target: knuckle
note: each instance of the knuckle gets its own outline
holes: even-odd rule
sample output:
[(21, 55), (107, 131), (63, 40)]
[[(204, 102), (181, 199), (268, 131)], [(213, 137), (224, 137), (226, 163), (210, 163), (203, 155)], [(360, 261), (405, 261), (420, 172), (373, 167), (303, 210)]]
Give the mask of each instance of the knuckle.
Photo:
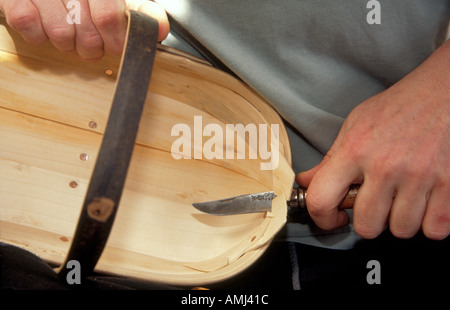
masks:
[(389, 153), (384, 155), (380, 155), (375, 159), (372, 162), (368, 173), (373, 176), (377, 179), (381, 181), (386, 181), (392, 179), (398, 178), (398, 176), (402, 174), (405, 168), (403, 163), (400, 161), (398, 156)]
[(447, 197), (447, 199), (450, 199), (450, 178), (447, 176), (450, 176), (450, 174), (446, 174), (446, 172), (437, 175), (435, 182), (433, 186), (433, 191), (436, 191), (444, 193), (444, 197)]
[(350, 159), (356, 162), (360, 162), (365, 160), (371, 154), (373, 150), (373, 146), (371, 144), (372, 139), (371, 135), (372, 127), (368, 126), (367, 122), (360, 122), (357, 124), (355, 124), (347, 131), (342, 140), (341, 147), (346, 152), (346, 156)]
[(334, 153), (334, 151), (333, 150), (329, 150), (325, 155), (322, 160), (322, 162), (328, 162), (332, 157)]
[(331, 230), (337, 228), (336, 223), (331, 220), (334, 218), (330, 218), (330, 208), (320, 197), (308, 194), (307, 199), (308, 200), (307, 205), (308, 212), (311, 217), (317, 226), (324, 230)]
[(368, 148), (365, 141), (363, 136), (356, 134), (348, 134), (345, 139), (343, 143), (343, 147), (346, 151), (346, 157), (354, 161), (355, 162), (359, 162), (363, 161), (366, 157)]
[(47, 30), (47, 34), (50, 39), (51, 40), (55, 42), (64, 42), (69, 41), (74, 39), (75, 35), (75, 31), (73, 26), (67, 25), (69, 26), (57, 26), (51, 27)]
[(99, 10), (93, 14), (92, 18), (94, 22), (94, 23), (97, 27), (102, 29), (107, 28), (114, 27), (118, 25), (119, 25), (120, 21), (118, 14), (113, 10), (106, 8), (102, 8), (104, 9)]
[(87, 32), (82, 35), (79, 40), (79, 44), (85, 49), (97, 49), (102, 47), (103, 46), (103, 42), (102, 38), (98, 32)]
[(431, 174), (433, 173), (432, 169), (429, 168), (433, 166), (433, 162), (428, 160), (426, 157), (422, 156), (423, 157), (416, 158), (414, 162), (414, 164), (408, 165), (404, 168), (404, 171), (407, 178), (412, 179), (418, 180), (422, 180), (426, 178)]
[(13, 10), (8, 14), (7, 19), (10, 26), (18, 31), (27, 30), (35, 26), (36, 22), (39, 17), (38, 17), (37, 13), (31, 10)]
[(306, 198), (307, 200), (308, 212), (313, 216), (318, 217), (323, 216), (326, 212), (326, 206), (320, 196), (316, 194), (312, 191), (309, 191)]

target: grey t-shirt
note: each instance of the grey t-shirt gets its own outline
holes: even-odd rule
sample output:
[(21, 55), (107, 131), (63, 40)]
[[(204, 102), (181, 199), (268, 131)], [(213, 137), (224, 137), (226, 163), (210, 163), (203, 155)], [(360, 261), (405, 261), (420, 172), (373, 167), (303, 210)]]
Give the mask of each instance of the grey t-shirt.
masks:
[[(280, 1), (260, 0), (157, 0), (174, 20), (232, 71), (273, 105), (286, 122), (291, 143), (294, 172), (304, 171), (319, 163), (333, 142), (346, 116), (359, 103), (391, 86), (423, 62), (446, 38), (450, 14), (450, 0), (359, 0), (284, 0)], [(352, 226), (332, 232), (321, 232), (309, 224), (288, 224), (280, 237), (290, 240), (327, 247), (342, 248), (350, 247), (357, 238), (353, 233)], [(168, 38), (164, 43), (196, 54), (192, 48), (175, 35)]]

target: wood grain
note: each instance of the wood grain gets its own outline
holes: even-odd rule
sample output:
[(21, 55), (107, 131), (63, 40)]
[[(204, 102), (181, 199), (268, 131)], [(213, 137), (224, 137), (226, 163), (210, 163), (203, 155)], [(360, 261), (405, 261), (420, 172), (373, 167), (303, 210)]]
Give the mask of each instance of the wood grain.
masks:
[[(280, 117), (261, 97), (240, 81), (194, 58), (164, 48), (158, 52), (135, 148), (117, 217), (105, 250), (97, 266), (98, 271), (123, 275), (174, 284), (196, 285), (220, 281), (241, 272), (259, 258), (286, 220), (286, 205), (293, 183), (289, 142)], [(60, 53), (49, 44), (33, 46), (26, 43), (0, 19), (0, 240), (26, 249), (53, 263), (61, 263), (67, 253), (100, 144), (108, 115), (119, 65), (119, 58), (107, 57), (96, 63), (83, 63), (75, 55)], [(272, 124), (279, 124), (279, 164), (277, 169), (265, 171), (260, 169), (261, 159), (187, 159), (175, 160), (170, 150), (176, 137), (171, 136), (171, 129), (177, 124), (186, 124), (192, 128), (195, 116), (201, 116), (204, 124), (217, 124), (225, 131), (225, 124)], [(194, 202), (218, 199), (242, 194), (274, 190), (277, 197), (274, 201), (272, 213), (218, 217), (202, 214), (190, 205)]]

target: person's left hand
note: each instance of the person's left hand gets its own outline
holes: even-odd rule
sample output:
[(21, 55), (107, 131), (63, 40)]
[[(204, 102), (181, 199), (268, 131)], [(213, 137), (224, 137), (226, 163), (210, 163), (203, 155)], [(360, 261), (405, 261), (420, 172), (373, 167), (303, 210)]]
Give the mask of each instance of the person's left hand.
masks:
[(126, 35), (127, 25), (125, 10), (130, 9), (142, 12), (158, 20), (159, 30), (159, 41), (163, 40), (169, 33), (169, 24), (167, 16), (163, 8), (154, 2), (145, 0), (74, 0), (80, 7), (80, 23), (71, 23), (67, 22), (69, 0), (0, 0), (0, 11), (4, 13), (8, 24), (23, 36), (25, 40), (31, 43), (38, 44), (49, 41), (60, 51), (77, 53), (81, 59), (88, 61), (98, 60), (106, 53), (116, 55), (120, 54), (123, 50)]

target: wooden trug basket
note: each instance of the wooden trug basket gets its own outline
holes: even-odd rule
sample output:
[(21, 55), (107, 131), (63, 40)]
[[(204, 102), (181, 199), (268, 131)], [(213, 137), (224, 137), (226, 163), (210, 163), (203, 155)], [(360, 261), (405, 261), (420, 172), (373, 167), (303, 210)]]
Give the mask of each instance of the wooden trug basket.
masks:
[[(259, 258), (286, 221), (286, 204), (294, 182), (289, 142), (282, 120), (272, 107), (242, 82), (200, 60), (177, 51), (161, 47), (157, 53), (139, 131), (119, 209), (108, 242), (96, 267), (96, 271), (177, 285), (197, 285), (222, 281), (244, 270)], [(0, 241), (23, 248), (54, 264), (61, 264), (69, 249), (106, 124), (121, 58), (107, 57), (96, 63), (81, 62), (76, 55), (60, 53), (49, 44), (29, 45), (0, 18)], [(279, 124), (279, 166), (273, 170), (260, 170), (261, 158), (251, 159), (174, 159), (170, 150), (177, 137), (170, 135), (175, 124), (185, 124), (194, 129), (194, 116), (201, 116), (203, 125), (218, 124), (225, 130), (225, 124)], [(270, 190), (276, 193), (272, 213), (264, 213), (228, 216), (215, 216), (203, 214), (192, 207), (192, 203)]]

